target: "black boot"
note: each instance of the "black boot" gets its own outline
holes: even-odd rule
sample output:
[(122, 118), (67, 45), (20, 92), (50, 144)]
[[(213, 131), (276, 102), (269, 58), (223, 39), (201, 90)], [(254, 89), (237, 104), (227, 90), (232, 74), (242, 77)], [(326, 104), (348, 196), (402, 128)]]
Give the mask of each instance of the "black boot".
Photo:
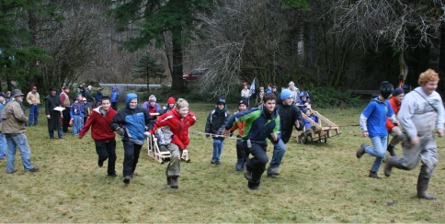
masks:
[(436, 198), (436, 197), (427, 193), (426, 192), (428, 188), (429, 180), (431, 179), (423, 177), (422, 178), (419, 174), (417, 185), (417, 197), (423, 199), (431, 200), (435, 200)]
[(396, 156), (394, 149), (394, 147), (395, 146), (389, 145), (387, 146), (387, 150), (390, 154), (390, 156)]
[(178, 176), (172, 176), (170, 179), (170, 187), (174, 189), (178, 189), (179, 186), (178, 181)]
[(171, 183), (171, 177), (168, 176), (166, 177), (167, 181), (167, 185), (169, 185), (170, 187)]
[(368, 177), (377, 179), (381, 179), (382, 178), (378, 176), (377, 172), (370, 171), (369, 175), (368, 176)]

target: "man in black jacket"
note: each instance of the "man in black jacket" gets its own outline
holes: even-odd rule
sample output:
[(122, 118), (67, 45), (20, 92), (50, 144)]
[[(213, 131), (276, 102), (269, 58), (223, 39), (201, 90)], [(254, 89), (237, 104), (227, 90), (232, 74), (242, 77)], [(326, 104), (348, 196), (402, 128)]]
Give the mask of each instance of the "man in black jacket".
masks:
[(304, 126), (304, 121), (301, 112), (297, 106), (293, 102), (293, 95), (291, 91), (285, 88), (280, 95), (281, 103), (277, 105), (277, 110), (280, 117), (280, 121), (281, 135), (280, 140), (274, 143), (274, 150), (272, 158), (268, 169), (267, 170), (267, 176), (274, 178), (278, 177), (279, 173), (279, 167), (281, 163), (283, 157), (286, 151), (286, 147), (285, 145), (289, 140), (292, 134), (293, 129), (294, 125), (298, 130), (302, 130)]

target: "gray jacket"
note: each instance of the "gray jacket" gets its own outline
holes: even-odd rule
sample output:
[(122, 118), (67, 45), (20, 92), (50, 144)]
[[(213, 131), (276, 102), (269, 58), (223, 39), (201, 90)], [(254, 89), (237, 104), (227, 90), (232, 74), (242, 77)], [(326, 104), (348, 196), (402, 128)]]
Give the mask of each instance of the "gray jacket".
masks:
[(11, 134), (24, 133), (25, 131), (25, 125), (28, 119), (25, 115), (20, 103), (14, 100), (13, 100), (6, 104), (2, 112), (2, 121), (0, 124), (0, 131), (4, 134)]

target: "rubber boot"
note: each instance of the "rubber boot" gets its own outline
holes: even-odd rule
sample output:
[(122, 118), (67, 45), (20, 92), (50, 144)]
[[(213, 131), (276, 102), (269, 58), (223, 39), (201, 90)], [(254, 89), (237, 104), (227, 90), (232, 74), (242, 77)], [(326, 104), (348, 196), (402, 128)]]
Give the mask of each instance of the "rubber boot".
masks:
[(393, 156), (389, 157), (386, 161), (384, 171), (385, 176), (389, 177), (391, 174), (392, 167), (397, 165), (397, 157), (394, 157)]
[(429, 180), (431, 179), (419, 176), (418, 178), (417, 187), (417, 197), (422, 199), (431, 200), (435, 200), (436, 198), (435, 196), (431, 195), (426, 192), (428, 188)]
[(166, 177), (167, 181), (167, 185), (169, 185), (170, 187), (171, 183), (171, 177), (167, 176)]
[(394, 147), (395, 146), (389, 145), (387, 146), (387, 150), (390, 154), (390, 156), (396, 156), (394, 149)]
[(170, 187), (174, 189), (178, 189), (179, 185), (178, 180), (178, 176), (172, 176), (170, 179)]
[(243, 158), (238, 158), (235, 168), (236, 168), (236, 171), (243, 171), (244, 166), (245, 162), (245, 159)]

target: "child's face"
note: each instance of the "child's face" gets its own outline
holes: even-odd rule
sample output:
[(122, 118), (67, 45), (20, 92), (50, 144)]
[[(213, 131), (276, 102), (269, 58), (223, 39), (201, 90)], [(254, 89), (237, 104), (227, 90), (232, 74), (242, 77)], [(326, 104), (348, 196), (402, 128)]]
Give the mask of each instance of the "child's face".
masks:
[(294, 100), (293, 98), (286, 98), (288, 99), (285, 99), (281, 102), (285, 105), (292, 105)]
[(307, 110), (306, 113), (307, 116), (310, 116), (311, 114), (311, 110)]
[(260, 90), (259, 88), (260, 92), (264, 92), (264, 88), (260, 88)]
[(275, 100), (269, 100), (265, 102), (264, 105), (269, 112), (272, 112), (275, 108), (276, 104)]
[(224, 104), (218, 104), (217, 106), (219, 110), (225, 109), (224, 108)]
[(186, 117), (189, 112), (189, 108), (187, 107), (183, 107), (178, 110), (178, 111), (181, 116), (182, 117)]
[(306, 96), (302, 96), (301, 99), (304, 101), (306, 101), (307, 97)]
[(149, 104), (152, 108), (153, 107), (156, 105), (156, 101), (150, 101)]
[(104, 111), (108, 111), (111, 105), (110, 100), (102, 100), (102, 101), (101, 105)]
[(136, 98), (132, 99), (129, 103), (129, 107), (132, 109), (136, 108), (137, 106), (137, 102), (138, 104), (137, 99), (138, 98)]
[(247, 106), (244, 104), (240, 104), (239, 107), (239, 111), (243, 111), (247, 109)]

